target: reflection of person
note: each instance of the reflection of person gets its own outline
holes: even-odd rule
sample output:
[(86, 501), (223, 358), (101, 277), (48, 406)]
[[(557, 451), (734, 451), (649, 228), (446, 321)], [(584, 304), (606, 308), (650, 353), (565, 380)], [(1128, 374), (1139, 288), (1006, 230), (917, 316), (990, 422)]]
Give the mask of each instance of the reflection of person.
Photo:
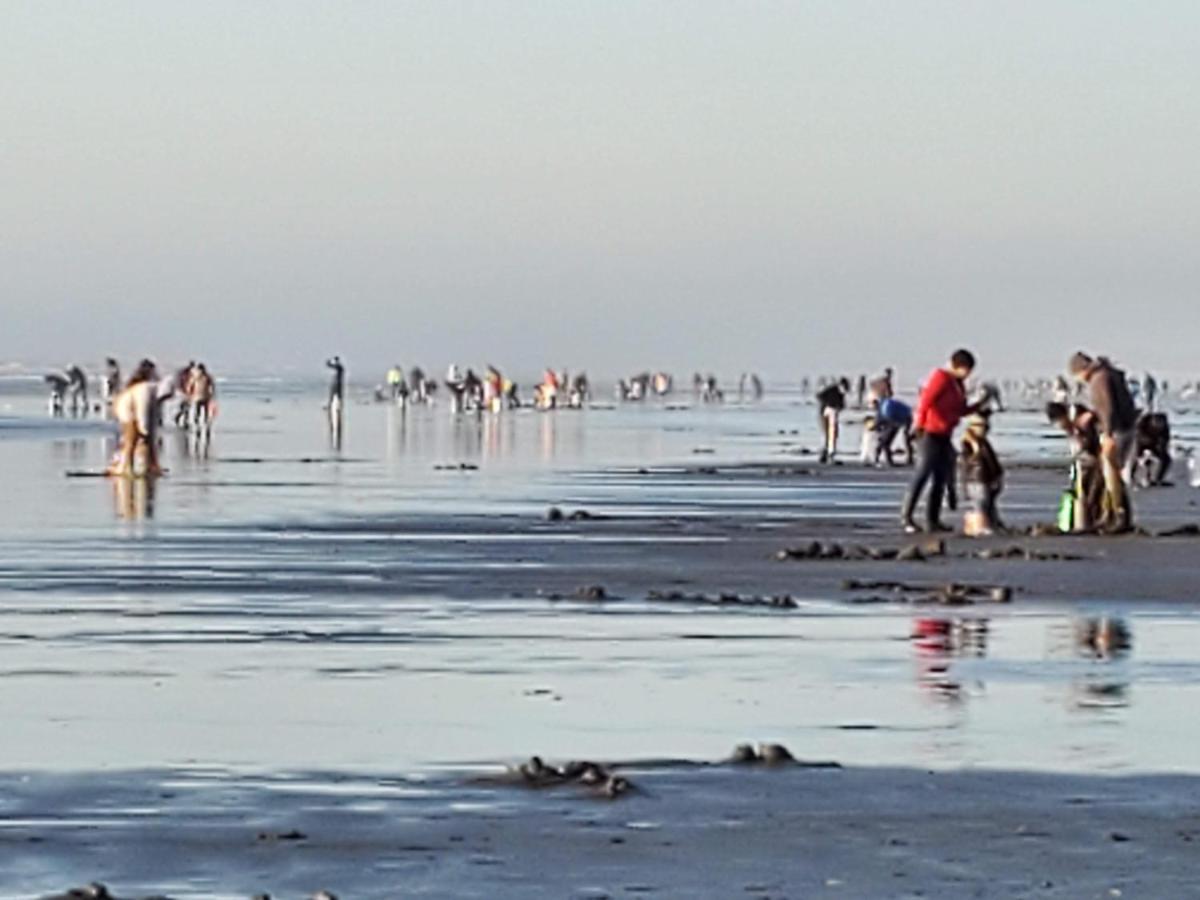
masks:
[(1081, 655), (1098, 659), (1112, 659), (1126, 655), (1132, 647), (1132, 634), (1128, 623), (1120, 618), (1103, 616), (1099, 617), (1081, 619), (1076, 622), (1075, 629), (1076, 642)]
[(927, 484), (930, 488), (926, 508), (927, 529), (931, 532), (951, 531), (941, 520), (941, 508), (948, 489), (953, 491), (955, 460), (953, 433), (961, 419), (978, 408), (968, 403), (965, 382), (975, 368), (975, 358), (968, 350), (960, 349), (953, 354), (948, 365), (932, 372), (921, 393), (915, 416), (915, 426), (920, 435), (920, 461), (902, 508), (902, 526), (907, 533), (916, 533), (919, 529), (913, 516)]
[(1091, 408), (1095, 415), (1100, 435), (1100, 456), (1106, 491), (1103, 514), (1098, 527), (1112, 534), (1132, 530), (1133, 514), (1128, 488), (1129, 466), (1135, 445), (1137, 413), (1125, 374), (1104, 358), (1095, 359), (1083, 353), (1076, 353), (1068, 363), (1073, 376), (1088, 387)]
[(967, 657), (983, 658), (987, 653), (989, 624), (986, 619), (923, 617), (914, 620), (911, 636), (912, 645), (917, 655), (917, 674), (919, 686), (930, 691), (947, 700), (956, 701), (963, 699), (963, 685), (951, 672), (954, 658)]
[(136, 479), (130, 478), (113, 478), (114, 506), (118, 517), (134, 521), (153, 518), (157, 480), (153, 478)]

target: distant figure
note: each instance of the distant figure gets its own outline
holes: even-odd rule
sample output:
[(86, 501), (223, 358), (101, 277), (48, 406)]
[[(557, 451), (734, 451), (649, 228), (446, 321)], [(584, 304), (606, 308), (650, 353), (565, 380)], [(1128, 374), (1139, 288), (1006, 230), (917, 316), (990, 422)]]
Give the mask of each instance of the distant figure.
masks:
[(948, 365), (931, 373), (922, 390), (915, 415), (915, 427), (921, 435), (920, 461), (902, 508), (902, 526), (907, 533), (916, 533), (919, 529), (914, 519), (916, 508), (927, 485), (931, 484), (926, 509), (927, 530), (931, 532), (951, 531), (941, 520), (941, 508), (948, 488), (952, 489), (956, 465), (956, 455), (953, 443), (953, 433), (961, 419), (978, 408), (968, 403), (965, 383), (975, 368), (975, 357), (968, 350), (960, 349), (952, 355)]
[(885, 369), (882, 375), (872, 380), (869, 385), (869, 390), (870, 400), (877, 404), (883, 401), (894, 397), (893, 371), (890, 367)]
[(120, 367), (116, 359), (109, 357), (105, 363), (105, 373), (103, 383), (103, 398), (107, 407), (111, 408), (112, 401), (120, 390)]
[(1088, 389), (1091, 408), (1096, 417), (1100, 435), (1101, 462), (1105, 485), (1105, 508), (1098, 528), (1113, 533), (1127, 532), (1133, 528), (1133, 510), (1128, 488), (1131, 477), (1131, 463), (1136, 444), (1137, 413), (1125, 374), (1104, 358), (1095, 359), (1081, 352), (1075, 354), (1068, 363), (1073, 376)]
[(859, 376), (856, 386), (856, 409), (865, 409), (867, 393), (867, 378), (865, 374)]
[(424, 372), (420, 367), (414, 366), (409, 373), (409, 398), (411, 402), (422, 404), (429, 402), (430, 398), (429, 382)]
[(763, 383), (759, 375), (751, 372), (750, 379), (751, 392), (753, 400), (758, 401), (763, 399), (765, 392)]
[(328, 400), (331, 406), (336, 402), (339, 406), (344, 403), (345, 393), (345, 367), (338, 355), (326, 361), (326, 366), (333, 371), (330, 383)]
[(723, 402), (724, 398), (724, 393), (720, 390), (717, 377), (710, 373), (703, 379), (702, 396), (703, 403), (714, 403)]
[(579, 409), (584, 407), (587, 403), (590, 397), (590, 386), (586, 373), (580, 373), (573, 378), (568, 398), (568, 405), (573, 409)]
[(1143, 381), (1142, 393), (1145, 399), (1146, 410), (1151, 413), (1156, 412), (1156, 404), (1159, 388), (1158, 383), (1151, 373), (1146, 372)]
[(190, 426), (191, 418), (190, 393), (190, 382), (195, 370), (196, 363), (193, 359), (185, 366), (177, 370), (173, 380), (176, 393), (179, 397), (179, 404), (174, 419), (174, 423), (177, 428), (186, 430)]
[(392, 401), (399, 404), (405, 399), (408, 392), (407, 387), (407, 382), (403, 368), (398, 363), (389, 369), (386, 375), (386, 379), (390, 392)]
[(203, 363), (198, 363), (189, 381), (187, 388), (191, 410), (193, 427), (200, 439), (207, 439), (211, 433), (212, 421), (215, 411), (216, 388), (214, 380)]
[(1061, 375), (1056, 377), (1053, 393), (1053, 402), (1057, 404), (1065, 406), (1069, 404), (1071, 399), (1071, 389), (1065, 377)]
[(87, 377), (83, 370), (77, 365), (72, 365), (67, 369), (68, 391), (71, 403), (72, 416), (87, 415), (89, 406), (88, 401), (88, 392)]
[(50, 389), (50, 395), (48, 401), (48, 412), (55, 417), (62, 417), (65, 409), (65, 400), (69, 382), (66, 376), (56, 373), (44, 375), (44, 380)]
[(557, 407), (558, 395), (560, 386), (559, 375), (553, 369), (547, 368), (544, 373), (542, 382), (535, 390), (535, 406), (542, 410), (550, 410)]
[(821, 389), (816, 396), (818, 407), (819, 425), (822, 436), (822, 449), (820, 455), (820, 463), (831, 463), (835, 461), (839, 436), (840, 416), (846, 405), (846, 395), (850, 388), (849, 381), (844, 378), (839, 382), (832, 382)]
[(521, 404), (517, 384), (505, 377), (502, 385), (503, 397), (505, 408), (511, 410), (520, 408)]
[(997, 500), (1003, 489), (1004, 475), (1003, 468), (989, 440), (989, 413), (981, 412), (971, 417), (962, 443), (961, 454), (964, 488), (964, 496), (969, 498), (973, 492), (977, 494), (974, 516), (968, 518), (967, 533), (973, 535), (990, 535), (1003, 528), (997, 506)]
[(451, 412), (456, 414), (463, 411), (465, 387), (464, 378), (458, 365), (453, 363), (448, 366), (444, 384), (451, 396)]
[(482, 381), (472, 368), (468, 368), (463, 381), (463, 390), (464, 408), (468, 411), (479, 412), (483, 407), (483, 400), (484, 394)]
[(1162, 486), (1167, 484), (1166, 477), (1172, 465), (1170, 450), (1171, 432), (1167, 414), (1158, 412), (1147, 412), (1138, 419), (1136, 430), (1136, 445), (1134, 457), (1139, 468), (1144, 471), (1143, 483), (1147, 486)]
[(492, 365), (488, 365), (485, 370), (482, 388), (483, 392), (482, 403), (482, 408), (490, 412), (501, 412), (504, 408), (504, 378), (498, 369)]
[(345, 395), (345, 366), (337, 355), (326, 361), (326, 366), (333, 371), (329, 389), (328, 408), (330, 427), (334, 440), (335, 447), (340, 448), (341, 436), (343, 422)]

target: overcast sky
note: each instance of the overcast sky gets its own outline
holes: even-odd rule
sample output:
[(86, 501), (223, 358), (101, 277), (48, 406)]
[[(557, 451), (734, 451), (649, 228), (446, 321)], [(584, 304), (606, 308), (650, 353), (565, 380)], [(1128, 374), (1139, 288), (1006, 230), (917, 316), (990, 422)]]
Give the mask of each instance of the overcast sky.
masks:
[(758, 369), (778, 378), (802, 372), (934, 364), (959, 343), (976, 347), (986, 370), (1056, 369), (1079, 345), (1110, 353), (1132, 367), (1200, 373), (1196, 349), (1200, 306), (1200, 4), (1192, 2), (791, 2), (453, 2), (65, 2), (0, 0), (0, 359), (99, 361), (107, 353), (205, 357), (225, 368), (314, 367), (335, 351), (361, 369), (391, 363), (490, 362), (528, 371), (549, 363), (611, 375), (633, 367)]

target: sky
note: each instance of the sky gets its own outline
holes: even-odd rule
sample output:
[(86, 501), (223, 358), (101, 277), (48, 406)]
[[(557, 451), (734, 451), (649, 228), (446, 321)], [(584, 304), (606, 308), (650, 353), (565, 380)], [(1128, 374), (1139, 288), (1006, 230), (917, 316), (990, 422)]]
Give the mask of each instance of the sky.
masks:
[(535, 371), (545, 364), (614, 375), (641, 368), (763, 372), (776, 379), (817, 372), (930, 368), (960, 344), (976, 349), (982, 372), (1058, 371), (1075, 348), (1107, 353), (1129, 367), (1200, 375), (1194, 344), (1200, 303), (1200, 3), (1093, 0), (741, 2), (626, 0), (359, 2), (0, 1), (0, 360), (98, 363), (105, 355), (204, 358), (226, 371), (303, 370), (338, 352), (360, 373), (396, 362), (441, 367), (452, 360)]

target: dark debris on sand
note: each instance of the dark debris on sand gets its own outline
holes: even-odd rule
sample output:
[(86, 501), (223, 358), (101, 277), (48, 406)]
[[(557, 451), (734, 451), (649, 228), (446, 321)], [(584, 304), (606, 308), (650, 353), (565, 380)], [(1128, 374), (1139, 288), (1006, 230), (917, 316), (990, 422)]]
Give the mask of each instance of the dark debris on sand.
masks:
[(777, 561), (813, 560), (820, 561), (877, 561), (922, 562), (935, 558), (956, 559), (1049, 561), (1079, 561), (1088, 557), (1056, 551), (1045, 551), (1018, 544), (1001, 547), (991, 547), (975, 550), (951, 552), (943, 539), (931, 539), (923, 542), (897, 547), (883, 547), (860, 544), (844, 544), (833, 542), (812, 541), (807, 544), (783, 549), (774, 554)]
[(628, 779), (616, 772), (618, 768), (699, 767), (718, 767), (725, 766), (783, 768), (842, 769), (841, 764), (833, 761), (812, 761), (797, 759), (787, 747), (779, 743), (766, 742), (756, 745), (745, 743), (737, 745), (730, 757), (716, 762), (700, 762), (689, 760), (648, 760), (617, 763), (599, 763), (588, 761), (572, 761), (559, 766), (547, 763), (538, 755), (517, 766), (511, 767), (501, 774), (473, 779), (473, 783), (490, 786), (505, 786), (544, 789), (571, 787), (583, 789), (584, 795), (609, 800), (644, 792)]
[[(112, 894), (104, 884), (94, 882), (87, 885), (70, 889), (62, 893), (44, 897), (39, 900), (133, 900), (133, 898), (122, 898)], [(310, 896), (309, 900), (339, 900), (336, 895), (326, 890), (320, 890)], [(153, 895), (146, 897), (138, 898), (138, 900), (172, 900), (164, 895)], [(252, 895), (251, 900), (271, 900), (270, 895), (264, 893)]]
[(926, 603), (954, 606), (973, 604), (977, 602), (1010, 603), (1015, 591), (1008, 585), (970, 584), (953, 582), (942, 585), (921, 584), (890, 580), (863, 580), (850, 578), (841, 583), (843, 590), (850, 592), (887, 592), (891, 596), (879, 597), (877, 593), (870, 594), (853, 602), (876, 602), (921, 604)]
[(774, 595), (770, 596), (746, 595), (725, 592), (712, 595), (697, 593), (688, 593), (680, 591), (661, 591), (653, 590), (648, 593), (646, 598), (648, 602), (661, 602), (683, 604), (718, 606), (732, 606), (784, 610), (797, 608), (800, 604), (790, 595)]

